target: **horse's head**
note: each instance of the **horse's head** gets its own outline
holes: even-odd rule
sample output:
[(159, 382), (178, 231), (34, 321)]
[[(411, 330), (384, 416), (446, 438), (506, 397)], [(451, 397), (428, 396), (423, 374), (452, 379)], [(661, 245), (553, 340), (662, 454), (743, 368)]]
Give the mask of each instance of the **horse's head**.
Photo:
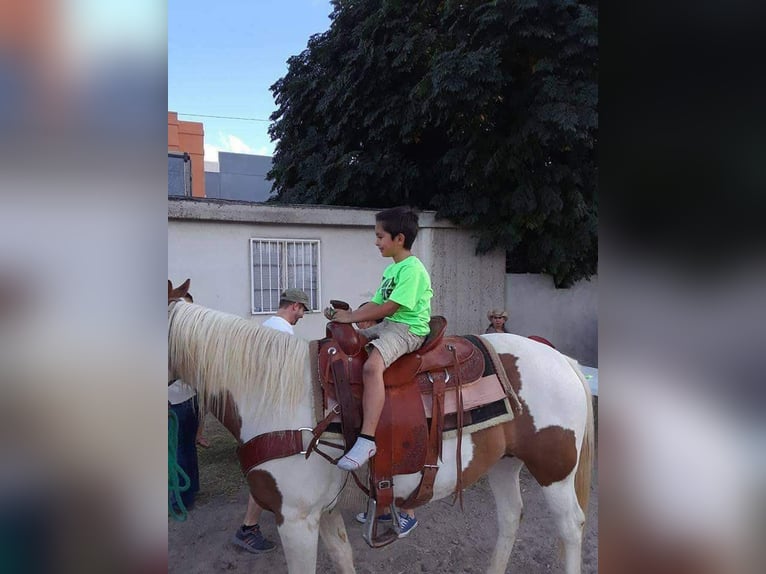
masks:
[(179, 300), (184, 299), (190, 302), (193, 302), (193, 298), (189, 292), (190, 278), (187, 278), (182, 284), (177, 287), (173, 288), (172, 282), (168, 279), (168, 305)]
[[(173, 286), (171, 280), (168, 280), (168, 311), (170, 311), (170, 305), (180, 300), (184, 300), (189, 302), (193, 302), (193, 299), (191, 295), (188, 291), (190, 284), (190, 278), (187, 278), (182, 284), (175, 288)], [(176, 378), (169, 364), (168, 367), (168, 385), (170, 385)]]

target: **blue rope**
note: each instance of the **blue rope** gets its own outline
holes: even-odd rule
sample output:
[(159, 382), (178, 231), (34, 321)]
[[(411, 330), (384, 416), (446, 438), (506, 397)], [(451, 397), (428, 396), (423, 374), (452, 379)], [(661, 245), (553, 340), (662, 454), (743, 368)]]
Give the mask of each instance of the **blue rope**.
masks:
[(188, 512), (181, 498), (181, 493), (186, 491), (190, 488), (191, 482), (189, 476), (177, 462), (178, 434), (179, 423), (176, 413), (169, 409), (168, 414), (169, 419), (168, 438), (168, 508), (170, 516), (177, 521), (185, 521), (188, 515)]

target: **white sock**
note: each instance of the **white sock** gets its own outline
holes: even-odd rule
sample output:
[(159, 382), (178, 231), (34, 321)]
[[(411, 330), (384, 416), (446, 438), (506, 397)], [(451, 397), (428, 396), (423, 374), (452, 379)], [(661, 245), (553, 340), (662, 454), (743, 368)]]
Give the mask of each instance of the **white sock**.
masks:
[(351, 471), (359, 469), (362, 466), (376, 453), (376, 447), (375, 442), (363, 437), (358, 437), (353, 447), (338, 461), (337, 466), (344, 470)]

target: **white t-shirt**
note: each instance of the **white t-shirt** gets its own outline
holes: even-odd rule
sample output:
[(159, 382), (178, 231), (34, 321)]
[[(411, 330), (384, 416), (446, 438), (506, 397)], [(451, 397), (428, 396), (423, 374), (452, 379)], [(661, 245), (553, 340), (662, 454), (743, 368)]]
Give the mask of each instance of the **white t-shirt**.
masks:
[(295, 335), (294, 334), (293, 326), (287, 321), (283, 318), (277, 315), (274, 315), (267, 320), (262, 323), (262, 326), (285, 332), (291, 335)]
[(171, 404), (174, 405), (182, 403), (192, 398), (195, 394), (195, 390), (190, 386), (178, 378), (175, 382), (168, 386), (168, 399)]

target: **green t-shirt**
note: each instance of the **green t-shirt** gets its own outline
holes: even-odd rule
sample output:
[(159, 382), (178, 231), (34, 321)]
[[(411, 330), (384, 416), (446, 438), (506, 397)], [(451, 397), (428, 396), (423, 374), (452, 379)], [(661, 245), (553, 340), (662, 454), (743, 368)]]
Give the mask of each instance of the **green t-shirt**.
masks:
[(400, 305), (399, 309), (387, 319), (391, 321), (407, 324), (411, 333), (420, 336), (428, 335), (431, 312), (430, 301), (433, 295), (431, 285), (430, 276), (420, 260), (414, 256), (410, 256), (398, 263), (392, 263), (384, 271), (381, 285), (373, 297), (372, 302), (378, 304), (382, 304), (390, 300)]

